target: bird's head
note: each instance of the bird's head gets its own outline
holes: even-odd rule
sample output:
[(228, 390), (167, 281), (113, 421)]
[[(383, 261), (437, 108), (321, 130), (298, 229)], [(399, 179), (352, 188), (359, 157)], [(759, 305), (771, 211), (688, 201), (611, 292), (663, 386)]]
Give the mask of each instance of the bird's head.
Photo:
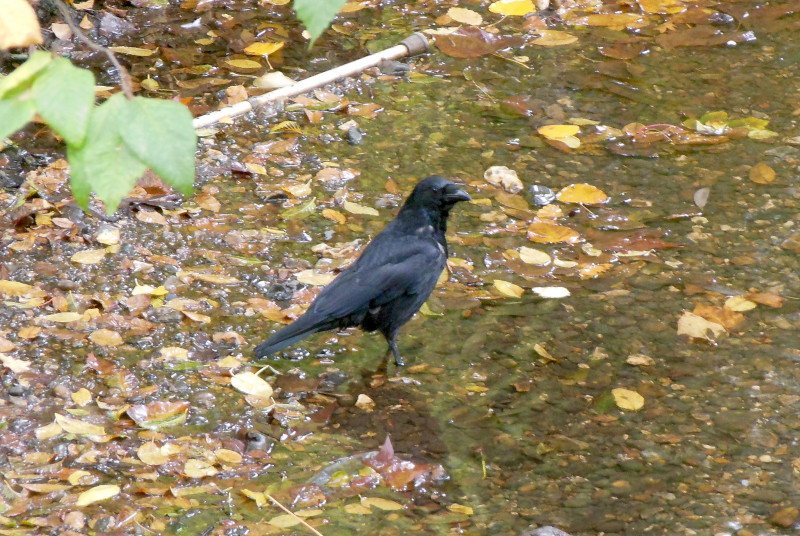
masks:
[(468, 193), (462, 190), (454, 183), (440, 176), (431, 176), (419, 182), (416, 186), (406, 202), (406, 206), (417, 206), (432, 210), (437, 210), (446, 214), (457, 203), (461, 201), (469, 201), (471, 198)]

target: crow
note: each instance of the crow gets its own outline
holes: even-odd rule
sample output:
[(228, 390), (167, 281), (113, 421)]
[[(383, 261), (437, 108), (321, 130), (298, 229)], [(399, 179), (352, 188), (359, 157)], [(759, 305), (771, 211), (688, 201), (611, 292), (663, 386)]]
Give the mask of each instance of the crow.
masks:
[(322, 290), (303, 315), (289, 325), (284, 327), (256, 347), (255, 354), (257, 358), (263, 358), (289, 346), (316, 332), (357, 326), (368, 332), (379, 331), (385, 338), (396, 365), (405, 365), (397, 346), (397, 335), (400, 328), (411, 319), (431, 294), (446, 264), (448, 252), (445, 236), (448, 214), (457, 202), (472, 200), (469, 195), (452, 182), (440, 176), (431, 176), (419, 182), (405, 202), (398, 214), (365, 248), (361, 256)]

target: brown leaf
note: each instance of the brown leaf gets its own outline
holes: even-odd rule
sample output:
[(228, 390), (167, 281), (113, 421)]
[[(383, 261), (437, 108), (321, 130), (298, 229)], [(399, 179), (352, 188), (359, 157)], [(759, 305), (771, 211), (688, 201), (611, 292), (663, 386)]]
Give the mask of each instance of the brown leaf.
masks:
[(507, 37), (498, 37), (479, 28), (469, 26), (460, 28), (453, 32), (445, 35), (433, 35), (434, 41), (437, 47), (444, 53), (452, 57), (461, 58), (475, 58), (494, 53), (501, 49), (510, 47), (519, 43), (519, 39)]

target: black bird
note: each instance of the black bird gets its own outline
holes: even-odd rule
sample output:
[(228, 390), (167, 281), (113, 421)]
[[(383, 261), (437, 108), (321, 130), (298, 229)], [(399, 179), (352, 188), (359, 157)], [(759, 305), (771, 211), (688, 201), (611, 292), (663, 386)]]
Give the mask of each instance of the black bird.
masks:
[(448, 251), (445, 236), (448, 213), (457, 202), (471, 200), (470, 196), (455, 184), (440, 176), (431, 176), (418, 183), (398, 214), (365, 248), (360, 257), (323, 289), (302, 316), (256, 347), (255, 352), (257, 358), (264, 358), (316, 332), (357, 326), (368, 332), (379, 331), (386, 339), (396, 364), (401, 367), (405, 363), (397, 348), (397, 332), (418, 311), (433, 290), (445, 266)]

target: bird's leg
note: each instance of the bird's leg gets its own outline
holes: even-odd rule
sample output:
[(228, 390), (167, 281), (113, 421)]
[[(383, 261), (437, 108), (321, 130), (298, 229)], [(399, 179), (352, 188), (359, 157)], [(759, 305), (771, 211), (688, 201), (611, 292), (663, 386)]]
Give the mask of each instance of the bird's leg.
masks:
[[(386, 337), (389, 347), (389, 351), (393, 355), (396, 366), (404, 366), (405, 364), (404, 358), (400, 354), (397, 345), (397, 333), (392, 333), (391, 335)], [(388, 351), (387, 356), (388, 358)]]

